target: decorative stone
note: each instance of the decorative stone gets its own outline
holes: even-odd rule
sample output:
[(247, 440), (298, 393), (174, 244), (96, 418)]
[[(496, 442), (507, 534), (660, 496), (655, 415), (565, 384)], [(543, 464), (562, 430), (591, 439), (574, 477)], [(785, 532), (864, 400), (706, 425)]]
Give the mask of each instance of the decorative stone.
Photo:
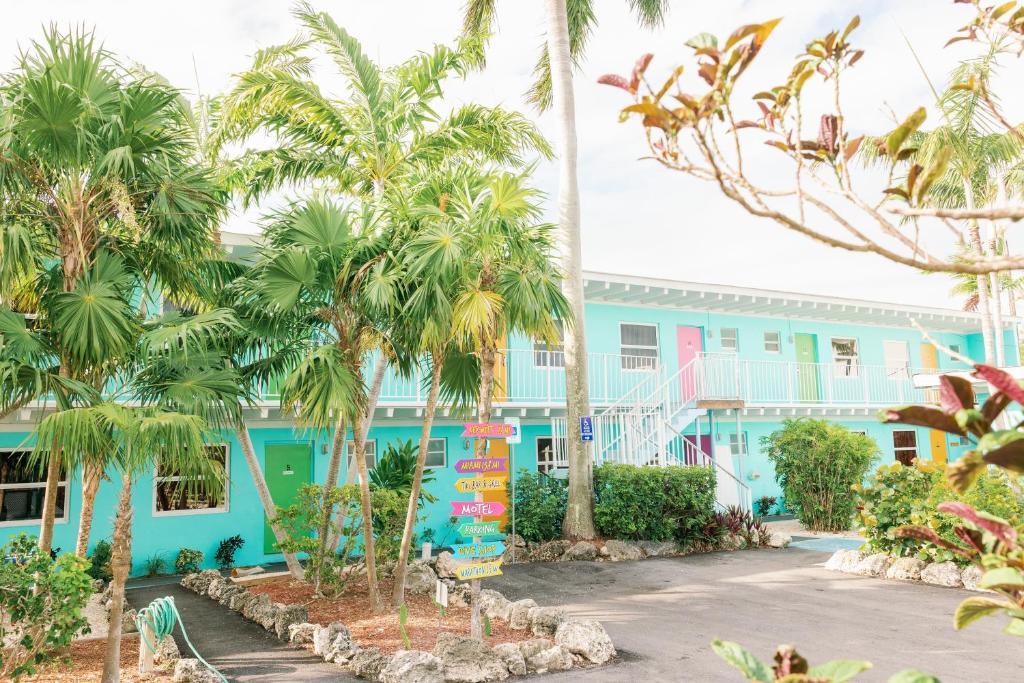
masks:
[(277, 612), (274, 624), (274, 630), (279, 639), (286, 640), (290, 640), (290, 626), (303, 623), (308, 620), (308, 613), (306, 608), (301, 605), (283, 605)]
[(738, 534), (729, 534), (721, 539), (719, 546), (722, 550), (730, 551), (743, 550), (746, 546), (746, 540)]
[(524, 548), (528, 546), (525, 540), (521, 535), (515, 534), (516, 535), (511, 534), (507, 535), (505, 540), (506, 546), (510, 547), (514, 546), (518, 548)]
[[(157, 646), (154, 656), (154, 664), (162, 668), (168, 667), (180, 659), (180, 652), (172, 636), (168, 635), (163, 637)], [(144, 643), (139, 647), (147, 647)]]
[(264, 594), (256, 594), (252, 600), (248, 602), (243, 606), (242, 613), (245, 618), (255, 621), (255, 614), (265, 612), (271, 605), (271, 601), (268, 595)]
[(886, 578), (899, 580), (916, 581), (921, 580), (921, 573), (926, 564), (920, 559), (909, 557), (902, 557), (896, 559), (888, 569), (885, 574)]
[(122, 617), (122, 633), (134, 633), (137, 629), (135, 622), (137, 612), (135, 609), (127, 608), (123, 610)]
[(616, 650), (610, 637), (600, 622), (590, 619), (568, 619), (561, 622), (557, 628), (555, 635), (555, 643), (563, 647), (571, 653), (581, 655), (591, 662), (597, 664), (603, 664), (616, 655)]
[[(449, 587), (449, 591), (448, 595), (449, 601), (449, 606), (462, 607), (468, 607), (471, 603), (471, 588), (469, 584), (461, 582)], [(487, 589), (483, 589), (480, 594), (482, 594)], [(507, 615), (503, 618), (507, 621)]]
[(350, 671), (359, 678), (377, 681), (382, 671), (389, 661), (388, 657), (380, 652), (378, 648), (368, 648), (359, 651), (353, 655), (348, 665)]
[(245, 590), (242, 587), (231, 584), (225, 584), (221, 590), (219, 591), (218, 602), (223, 605), (228, 605), (231, 597)]
[(554, 562), (560, 560), (566, 552), (573, 544), (571, 541), (559, 539), (540, 544), (531, 550), (530, 557), (532, 561), (545, 562)]
[(316, 631), (321, 626), (311, 623), (294, 623), (288, 626), (288, 638), (290, 643), (302, 645), (307, 644), (312, 644), (314, 635)]
[(509, 677), (508, 668), (503, 659), (482, 641), (472, 638), (450, 633), (443, 632), (438, 634), (437, 642), (433, 650), (433, 655), (440, 659), (443, 665), (444, 680), (449, 683), (482, 683), (486, 681), (503, 680)]
[(274, 631), (278, 613), (285, 605), (278, 603), (273, 603), (268, 606), (263, 607), (255, 612), (253, 620), (259, 624), (265, 629), (269, 631)]
[(608, 558), (612, 561), (626, 561), (643, 559), (643, 552), (638, 546), (624, 541), (614, 540), (610, 540), (605, 542), (604, 548), (608, 550)]
[(206, 593), (208, 597), (215, 600), (219, 600), (221, 592), (226, 585), (228, 585), (226, 581), (219, 575), (209, 582)]
[(610, 555), (610, 550), (605, 546), (601, 546), (598, 551), (598, 555), (603, 558), (608, 558)]
[(360, 650), (352, 638), (349, 630), (342, 622), (333, 622), (327, 626), (321, 627), (314, 632), (312, 640), (314, 653), (328, 661), (341, 664), (349, 661)]
[(428, 652), (404, 650), (399, 650), (393, 655), (384, 668), (380, 671), (379, 680), (383, 683), (444, 683), (445, 679), (441, 660)]
[(970, 565), (962, 570), (961, 575), (961, 580), (963, 587), (969, 590), (985, 590), (978, 588), (978, 584), (984, 572), (981, 568), (974, 565)]
[(421, 560), (411, 563), (407, 569), (405, 587), (409, 592), (419, 594), (432, 594), (435, 589), (435, 585), (438, 577), (434, 571), (427, 562)]
[(528, 615), (530, 620), (531, 628), (535, 636), (542, 637), (553, 637), (559, 626), (565, 618), (565, 610), (555, 607), (535, 607), (529, 611)]
[(574, 663), (572, 654), (566, 649), (559, 645), (555, 645), (539, 652), (530, 657), (525, 658), (528, 671), (540, 673), (564, 671), (571, 669)]
[(509, 610), (508, 624), (511, 628), (517, 630), (523, 630), (531, 627), (531, 622), (529, 614), (531, 609), (538, 606), (534, 600), (530, 599), (524, 599), (511, 603)]
[(518, 647), (523, 657), (527, 660), (540, 652), (548, 649), (556, 645), (552, 640), (544, 638), (534, 638), (518, 643)]
[[(498, 619), (506, 622), (509, 621), (509, 614), (512, 603), (499, 592), (494, 590), (486, 589), (481, 589), (479, 599), (480, 608), (481, 612), (486, 614), (491, 620)], [(449, 593), (449, 603), (451, 600), (451, 593)]]
[(853, 573), (863, 576), (876, 577), (884, 577), (888, 569), (892, 562), (892, 558), (887, 553), (876, 553), (863, 558), (854, 568)]
[(192, 574), (190, 589), (200, 594), (206, 593), (212, 580), (218, 579), (222, 580), (222, 578), (217, 570), (205, 570), (196, 574)]
[(455, 572), (457, 564), (452, 554), (448, 551), (442, 551), (436, 558), (434, 567), (437, 577), (451, 578), (455, 577)]
[(825, 569), (833, 571), (852, 573), (859, 562), (864, 558), (864, 554), (858, 550), (848, 549), (846, 550), (839, 550), (834, 553), (825, 564)]
[(921, 572), (921, 581), (934, 585), (949, 587), (962, 587), (961, 572), (955, 563), (949, 561), (945, 562), (928, 564)]
[(789, 546), (792, 541), (792, 536), (783, 532), (775, 531), (771, 531), (768, 543), (768, 546), (774, 548), (784, 548)]
[(636, 544), (644, 553), (648, 557), (662, 557), (674, 555), (678, 553), (678, 547), (676, 543), (671, 541), (640, 541)]
[(598, 549), (592, 543), (585, 541), (579, 541), (567, 549), (561, 559), (567, 561), (591, 561), (596, 559), (598, 554)]
[(228, 608), (235, 611), (244, 613), (245, 608), (252, 603), (256, 601), (257, 597), (253, 594), (244, 590), (231, 596), (230, 596), (226, 604)]
[(179, 659), (175, 665), (172, 680), (178, 683), (220, 683), (220, 678), (207, 669), (198, 659), (187, 658), (185, 659)]
[(527, 673), (526, 663), (522, 653), (517, 645), (513, 643), (503, 643), (496, 645), (493, 649), (495, 654), (502, 659), (511, 675), (519, 676)]

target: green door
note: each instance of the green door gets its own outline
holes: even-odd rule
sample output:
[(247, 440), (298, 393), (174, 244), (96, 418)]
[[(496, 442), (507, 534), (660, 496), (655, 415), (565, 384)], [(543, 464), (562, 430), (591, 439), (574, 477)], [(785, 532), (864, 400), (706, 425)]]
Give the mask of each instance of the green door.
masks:
[(820, 400), (820, 380), (817, 350), (816, 335), (810, 334), (794, 334), (797, 363), (797, 378), (798, 400), (802, 402), (815, 402)]
[[(276, 506), (287, 507), (293, 503), (300, 488), (311, 481), (312, 465), (312, 445), (308, 443), (288, 443), (286, 444), (269, 444), (265, 446), (265, 455), (264, 470), (267, 483), (272, 498)], [(265, 520), (265, 534), (264, 553), (271, 554), (279, 552), (271, 527)]]

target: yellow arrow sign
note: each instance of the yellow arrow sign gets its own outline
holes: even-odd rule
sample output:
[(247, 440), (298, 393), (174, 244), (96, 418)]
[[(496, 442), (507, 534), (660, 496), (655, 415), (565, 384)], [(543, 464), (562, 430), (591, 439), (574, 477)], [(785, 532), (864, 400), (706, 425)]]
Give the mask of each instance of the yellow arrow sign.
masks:
[(456, 571), (456, 575), (459, 580), (471, 580), (502, 575), (500, 562), (485, 562), (487, 563), (468, 564), (457, 567)]
[(496, 491), (505, 490), (507, 481), (503, 478), (495, 477), (485, 477), (481, 478), (461, 478), (456, 481), (455, 487), (459, 492), (468, 493), (473, 492)]

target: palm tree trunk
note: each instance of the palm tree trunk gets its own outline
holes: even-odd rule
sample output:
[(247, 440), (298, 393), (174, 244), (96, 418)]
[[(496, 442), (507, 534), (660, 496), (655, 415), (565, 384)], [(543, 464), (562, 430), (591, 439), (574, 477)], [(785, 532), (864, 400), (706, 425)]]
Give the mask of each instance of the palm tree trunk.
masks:
[[(995, 358), (987, 277), (983, 275), (976, 275), (976, 286), (978, 295), (979, 311), (981, 315), (982, 331), (986, 364), (992, 364)], [(980, 230), (977, 220), (970, 220), (968, 224), (968, 233), (972, 252), (977, 256), (983, 256), (982, 240), (980, 234)], [(966, 208), (971, 210), (975, 209), (972, 185), (968, 179), (964, 178), (963, 183)]]
[(566, 5), (566, 0), (545, 0), (547, 24), (547, 50), (551, 69), (553, 107), (559, 127), (560, 156), (558, 237), (562, 261), (562, 287), (572, 311), (572, 320), (564, 320), (567, 424), (566, 444), (568, 453), (568, 503), (562, 531), (564, 537), (572, 539), (594, 539), (592, 465), (588, 443), (573, 437), (573, 430), (582, 417), (590, 414), (587, 369), (587, 357), (584, 328), (584, 304), (581, 257), (580, 217), (577, 171), (577, 150), (572, 72)]
[(394, 576), (394, 583), (392, 600), (395, 607), (400, 607), (404, 602), (405, 581), (409, 556), (419, 503), (422, 481), (433, 421), (437, 406), (443, 361), (439, 354), (433, 353), (431, 359), (431, 382), (427, 398), (415, 471), (410, 494), (398, 561)]
[(89, 541), (95, 506), (95, 500), (103, 475), (103, 468), (86, 462), (82, 469), (82, 504), (75, 552), (77, 556), (85, 558), (87, 554)]
[(111, 559), (112, 581), (111, 606), (109, 618), (109, 629), (106, 646), (101, 683), (116, 683), (120, 682), (121, 638), (126, 581), (131, 568), (132, 516), (131, 494), (132, 490), (132, 475), (126, 472), (122, 477), (122, 486), (115, 518)]
[[(56, 502), (59, 491), (60, 470), (61, 466), (59, 445), (55, 443), (51, 449), (48, 460), (46, 481), (44, 495), (43, 512), (41, 522), (39, 544), (41, 550), (48, 553), (52, 551), (53, 534), (55, 522), (56, 508)], [(65, 498), (65, 505), (69, 502)]]
[[(325, 501), (329, 499), (329, 491), (337, 486), (340, 472), (340, 467), (343, 454), (347, 429), (343, 415), (339, 412), (338, 418), (335, 426), (331, 455), (328, 464), (323, 490)], [(323, 559), (335, 548), (335, 537), (338, 535), (331, 532), (331, 517), (334, 511), (332, 506), (325, 505), (319, 531), (319, 540), (318, 553), (320, 560), (317, 566), (324, 567)], [(319, 573), (315, 579), (318, 593), (322, 579)]]
[(365, 440), (362, 444), (357, 441), (354, 456), (358, 470), (363, 532), (364, 554), (367, 576), (368, 592), (371, 608), (375, 614), (379, 614), (383, 609), (378, 586), (372, 519), (372, 509), (371, 494), (369, 486), (368, 470), (365, 459)]
[[(236, 429), (236, 436), (241, 446), (253, 483), (267, 519), (270, 525), (276, 541), (280, 545), (287, 540), (283, 528), (276, 522), (276, 510), (261, 466), (257, 458), (255, 451), (248, 429), (243, 427)], [(292, 577), (297, 580), (304, 580), (303, 568), (293, 553), (283, 553), (286, 564)]]
[[(366, 412), (359, 426), (359, 430), (354, 430), (354, 440), (357, 447), (361, 444), (365, 447), (365, 443), (372, 424), (375, 411), (382, 389), (382, 385), (387, 366), (387, 360), (383, 354), (376, 360), (367, 399)], [(350, 483), (354, 482), (358, 473), (357, 466), (354, 459), (349, 464), (349, 468), (347, 480)], [(342, 524), (339, 519), (339, 529)]]

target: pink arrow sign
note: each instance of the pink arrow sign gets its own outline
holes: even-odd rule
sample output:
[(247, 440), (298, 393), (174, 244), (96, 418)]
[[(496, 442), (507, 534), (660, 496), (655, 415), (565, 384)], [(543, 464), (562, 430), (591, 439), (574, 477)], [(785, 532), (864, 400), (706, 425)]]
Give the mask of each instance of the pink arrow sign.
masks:
[(503, 514), (505, 510), (505, 504), (498, 502), (455, 501), (451, 501), (453, 516), (497, 516)]
[(459, 460), (456, 463), (456, 471), (459, 473), (479, 473), (498, 472), (506, 470), (507, 460), (503, 458), (474, 458)]
[(485, 438), (506, 438), (515, 436), (516, 432), (516, 426), (510, 423), (465, 423), (462, 437)]

